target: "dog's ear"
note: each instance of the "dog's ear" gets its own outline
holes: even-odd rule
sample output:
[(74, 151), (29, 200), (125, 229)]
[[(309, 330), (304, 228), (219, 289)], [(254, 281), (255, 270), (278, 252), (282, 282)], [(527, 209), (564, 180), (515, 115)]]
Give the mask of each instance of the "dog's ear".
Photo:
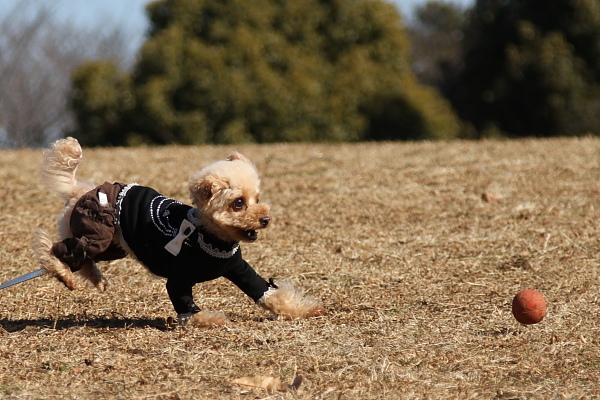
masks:
[(190, 190), (190, 196), (193, 204), (198, 206), (199, 205), (205, 204), (211, 200), (216, 194), (229, 187), (229, 184), (227, 180), (221, 177), (209, 175), (198, 177), (194, 177), (193, 174), (190, 178), (189, 188)]
[(236, 151), (232, 151), (227, 157), (226, 160), (229, 161), (240, 160), (249, 163), (251, 163), (251, 161), (246, 157), (240, 153)]

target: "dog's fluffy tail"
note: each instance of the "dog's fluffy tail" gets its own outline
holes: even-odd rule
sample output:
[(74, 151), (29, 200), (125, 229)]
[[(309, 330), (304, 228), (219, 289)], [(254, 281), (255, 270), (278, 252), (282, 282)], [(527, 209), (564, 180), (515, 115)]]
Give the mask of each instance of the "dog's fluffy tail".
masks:
[(78, 141), (74, 138), (68, 137), (69, 138), (57, 140), (50, 148), (44, 152), (44, 161), (42, 171), (43, 183), (51, 190), (56, 193), (66, 201), (79, 197), (84, 193), (91, 189), (92, 185), (78, 182), (76, 176), (76, 171), (82, 159), (82, 149)]

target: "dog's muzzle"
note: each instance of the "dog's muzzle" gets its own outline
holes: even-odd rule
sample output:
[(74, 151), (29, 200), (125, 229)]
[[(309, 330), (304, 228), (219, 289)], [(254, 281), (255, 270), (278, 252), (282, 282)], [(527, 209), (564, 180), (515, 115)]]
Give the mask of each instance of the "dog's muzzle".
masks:
[[(253, 230), (246, 230), (245, 229), (244, 234), (247, 240), (252, 241), (253, 241), (257, 240), (258, 236), (258, 232), (256, 230), (252, 229)], [(259, 218), (260, 229), (263, 229), (267, 227), (270, 223), (271, 218), (267, 216)]]

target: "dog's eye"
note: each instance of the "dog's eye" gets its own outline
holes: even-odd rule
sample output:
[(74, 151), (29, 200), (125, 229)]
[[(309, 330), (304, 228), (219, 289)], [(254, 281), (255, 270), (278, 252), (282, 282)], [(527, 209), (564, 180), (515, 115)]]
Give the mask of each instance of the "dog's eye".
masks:
[(244, 206), (245, 203), (243, 198), (237, 198), (233, 203), (233, 208), (236, 210), (241, 210)]

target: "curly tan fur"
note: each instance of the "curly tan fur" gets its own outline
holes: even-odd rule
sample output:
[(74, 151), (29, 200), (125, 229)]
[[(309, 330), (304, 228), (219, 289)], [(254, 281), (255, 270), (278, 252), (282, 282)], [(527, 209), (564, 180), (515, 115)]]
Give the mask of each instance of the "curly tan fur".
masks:
[(64, 264), (60, 261), (51, 253), (52, 241), (48, 232), (40, 229), (34, 239), (32, 246), (33, 250), (36, 255), (41, 267), (45, 269), (50, 275), (55, 277), (71, 290), (75, 290), (78, 286), (74, 275), (71, 271), (68, 266)]
[(223, 312), (216, 312), (202, 311), (192, 315), (187, 325), (202, 328), (221, 327), (227, 325), (230, 321)]
[[(218, 161), (190, 175), (189, 182), (190, 197), (194, 206), (199, 210), (199, 218), (203, 226), (224, 241), (255, 241), (247, 237), (247, 231), (262, 229), (267, 226), (260, 223), (263, 217), (269, 218), (269, 205), (259, 203), (260, 181), (256, 168), (246, 157), (237, 152), (233, 152), (224, 160)], [(245, 208), (243, 212), (232, 209), (231, 205), (237, 199), (242, 199)]]
[(77, 199), (86, 192), (92, 189), (93, 185), (78, 182), (76, 178), (76, 171), (82, 159), (82, 148), (76, 139), (69, 137), (69, 138), (58, 140), (49, 149), (44, 152), (44, 162), (42, 172), (43, 181), (52, 191), (56, 193), (66, 201), (73, 199)]
[(319, 301), (309, 296), (305, 296), (303, 292), (295, 287), (291, 282), (287, 281), (277, 282), (277, 288), (271, 288), (258, 303), (263, 308), (271, 312), (274, 319), (280, 316), (286, 319), (296, 319), (323, 316), (325, 312), (324, 308)]
[(58, 227), (58, 233), (61, 240), (72, 236), (71, 231), (69, 226), (69, 222), (74, 205), (81, 196), (93, 188), (92, 184), (79, 182), (76, 177), (76, 171), (82, 159), (83, 155), (82, 149), (78, 141), (71, 137), (59, 140), (52, 144), (50, 148), (44, 152), (44, 160), (42, 170), (42, 175), (43, 183), (53, 192), (60, 196), (66, 203), (57, 221)]

